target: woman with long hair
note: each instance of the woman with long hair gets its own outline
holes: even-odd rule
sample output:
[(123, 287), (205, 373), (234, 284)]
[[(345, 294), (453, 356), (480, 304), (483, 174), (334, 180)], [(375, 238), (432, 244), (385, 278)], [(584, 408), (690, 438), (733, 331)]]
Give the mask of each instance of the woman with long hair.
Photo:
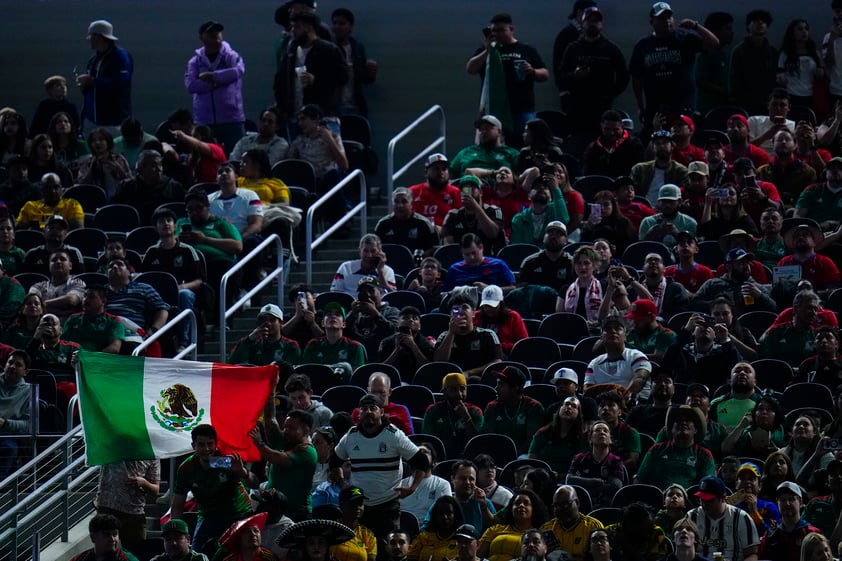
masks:
[(518, 312), (509, 308), (504, 301), (502, 289), (495, 285), (488, 285), (483, 289), (479, 309), (474, 312), (474, 325), (494, 331), (497, 335), (504, 355), (508, 356), (516, 342), (529, 337), (524, 321)]
[(477, 556), (481, 558), (486, 558), (490, 561), (508, 561), (521, 555), (521, 539), (525, 531), (534, 528), (540, 528), (549, 518), (546, 507), (537, 494), (530, 490), (521, 488), (515, 492), (501, 515), (501, 524), (494, 525), (487, 529), (482, 536)]
[(27, 130), (26, 121), (22, 114), (13, 111), (4, 112), (0, 118), (0, 164), (4, 164), (14, 156), (28, 156), (30, 152), (30, 142), (27, 137)]
[(589, 492), (594, 508), (608, 507), (616, 491), (629, 483), (627, 471), (620, 457), (612, 453), (610, 449), (612, 442), (611, 428), (603, 421), (597, 421), (591, 426), (588, 440), (591, 446), (590, 451), (582, 451), (574, 457), (568, 470), (566, 483), (579, 485), (585, 487)]
[(626, 247), (638, 240), (638, 234), (629, 219), (624, 216), (619, 208), (616, 196), (613, 191), (604, 190), (597, 193), (594, 197), (594, 205), (599, 205), (599, 213), (594, 206), (589, 207), (588, 215), (580, 228), (580, 241), (587, 242), (592, 242), (599, 238), (611, 239), (615, 245), (617, 253), (621, 255)]
[(582, 246), (575, 251), (573, 257), (573, 263), (576, 280), (570, 284), (563, 296), (559, 295), (556, 308), (556, 312), (563, 312), (576, 313), (585, 318), (590, 326), (595, 329), (599, 321), (599, 312), (604, 296), (603, 285), (596, 276), (595, 272), (600, 261), (598, 256), (591, 246)]
[(88, 134), (87, 140), (91, 155), (80, 162), (77, 180), (80, 183), (96, 185), (103, 188), (109, 201), (114, 195), (119, 182), (131, 176), (130, 167), (125, 157), (115, 151), (113, 135), (105, 128), (96, 128)]
[(15, 245), (15, 219), (10, 215), (0, 217), (0, 261), (3, 271), (7, 276), (11, 277), (22, 271), (25, 255), (25, 251)]
[(764, 467), (760, 490), (758, 494), (759, 498), (772, 502), (776, 502), (776, 491), (779, 484), (785, 481), (796, 482), (796, 475), (793, 469), (792, 463), (788, 455), (783, 450), (779, 450), (768, 455), (764, 462)]
[(549, 423), (538, 430), (533, 437), (529, 448), (528, 457), (546, 462), (556, 473), (563, 474), (567, 473), (575, 456), (587, 449), (586, 428), (582, 414), (581, 403), (577, 397), (572, 396), (565, 399)]
[(814, 108), (813, 98), (815, 81), (824, 77), (823, 61), (818, 51), (816, 43), (810, 36), (810, 25), (805, 19), (792, 19), (786, 28), (779, 53), (777, 80), (778, 85), (785, 88), (789, 94), (791, 104)]
[(535, 166), (540, 161), (548, 161), (552, 163), (562, 163), (563, 151), (557, 142), (549, 125), (543, 119), (537, 118), (526, 122), (522, 135), (524, 147), (521, 149), (518, 157), (517, 170), (520, 173), (531, 167)]
[(488, 173), (489, 184), (482, 189), (482, 203), (496, 206), (501, 209), (504, 228), (507, 238), (511, 236), (511, 225), (513, 217), (530, 205), (529, 194), (523, 187), (520, 178), (508, 167), (504, 166)]
[(671, 551), (670, 543), (662, 528), (656, 525), (652, 516), (647, 506), (640, 502), (635, 502), (622, 508), (621, 521), (615, 524), (607, 525), (606, 530), (613, 533), (614, 541), (614, 546), (612, 559), (616, 561), (652, 561), (664, 558)]
[(69, 114), (62, 112), (58, 112), (52, 117), (48, 125), (48, 134), (53, 142), (53, 148), (57, 161), (64, 163), (72, 172), (78, 168), (78, 160), (82, 157), (90, 154), (90, 150), (87, 143), (78, 137), (78, 133)]
[(531, 490), (537, 494), (545, 506), (553, 504), (553, 498), (554, 494), (557, 489), (557, 475), (543, 468), (532, 468), (526, 473), (519, 488)]
[(831, 545), (827, 537), (819, 533), (813, 532), (805, 536), (801, 544), (801, 550), (800, 561), (833, 561), (834, 557)]
[(598, 265), (596, 269), (595, 276), (602, 281), (607, 277), (611, 267), (616, 266), (622, 266), (622, 262), (617, 256), (617, 248), (611, 240), (602, 237), (598, 237), (593, 240), (592, 246), (599, 260)]
[(584, 217), (585, 209), (584, 197), (577, 191), (573, 189), (568, 172), (567, 167), (563, 164), (559, 162), (548, 165), (552, 170), (555, 181), (555, 185), (561, 190), (569, 216), (569, 221), (566, 225), (569, 235), (579, 228)]
[(733, 184), (727, 184), (718, 189), (710, 188), (706, 191), (704, 206), (698, 228), (698, 235), (708, 240), (717, 240), (721, 237), (737, 229), (743, 230), (755, 238), (759, 235), (757, 227), (753, 219), (747, 214), (743, 208), (741, 199), (738, 195), (736, 188)]
[(43, 176), (47, 173), (55, 173), (60, 178), (62, 187), (68, 187), (72, 185), (74, 180), (72, 174), (67, 166), (57, 160), (52, 139), (46, 134), (39, 134), (33, 138), (31, 148), (28, 175), (30, 182), (35, 183), (40, 182)]
[(449, 495), (440, 497), (435, 501), (430, 509), (429, 519), (422, 525), (421, 532), (411, 544), (407, 557), (408, 561), (427, 561), (431, 559), (451, 559), (456, 557), (456, 529), (464, 523), (462, 509), (455, 497)]
[(795, 481), (808, 491), (812, 491), (815, 487), (816, 482), (813, 476), (817, 470), (825, 470), (827, 466), (834, 458), (834, 454), (822, 446), (822, 441), (828, 437), (821, 437), (821, 428), (819, 419), (811, 414), (801, 414), (796, 418), (791, 430), (790, 443), (781, 450), (788, 455), (792, 462), (793, 470), (796, 475)]
[(264, 204), (275, 203), (289, 203), (290, 196), (289, 191), (284, 182), (279, 179), (272, 177), (270, 161), (267, 153), (261, 149), (252, 149), (245, 152), (242, 157), (237, 182), (239, 186), (256, 192)]
[(2, 338), (2, 342), (15, 348), (25, 349), (31, 342), (41, 318), (45, 312), (45, 307), (43, 299), (38, 293), (30, 293), (25, 296), (17, 317), (9, 327), (3, 334)]
[(778, 401), (770, 396), (764, 396), (756, 402), (754, 408), (742, 418), (740, 422), (728, 435), (722, 443), (722, 454), (756, 458), (765, 457), (783, 446), (785, 437), (783, 424), (784, 420), (784, 412)]

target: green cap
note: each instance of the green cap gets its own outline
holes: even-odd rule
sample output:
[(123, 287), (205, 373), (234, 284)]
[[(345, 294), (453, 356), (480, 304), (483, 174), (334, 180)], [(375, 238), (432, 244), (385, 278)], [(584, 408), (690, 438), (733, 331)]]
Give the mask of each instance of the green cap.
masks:
[(332, 311), (336, 311), (340, 313), (343, 319), (346, 319), (346, 313), (343, 307), (337, 302), (329, 302), (325, 305), (324, 310), (325, 312)]

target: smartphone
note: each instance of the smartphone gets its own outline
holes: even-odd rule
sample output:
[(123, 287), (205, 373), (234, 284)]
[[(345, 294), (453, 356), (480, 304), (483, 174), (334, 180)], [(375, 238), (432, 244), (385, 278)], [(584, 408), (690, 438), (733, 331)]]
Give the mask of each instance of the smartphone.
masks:
[(232, 466), (232, 456), (211, 456), (209, 459), (209, 464), (211, 468), (222, 469), (230, 469)]
[(705, 327), (709, 327), (711, 328), (715, 326), (717, 322), (714, 318), (710, 317), (705, 317), (703, 320), (703, 324)]
[(461, 315), (462, 311), (461, 307), (460, 307), (457, 306), (452, 308), (451, 312), (453, 316), (457, 316)]
[(725, 199), (727, 199), (729, 195), (729, 189), (727, 188), (720, 188), (716, 190), (716, 197), (720, 199), (720, 200)]
[(601, 220), (602, 216), (602, 208), (601, 204), (597, 203), (589, 203), (590, 212), (591, 216), (593, 216)]
[(461, 189), (462, 194), (469, 195), (469, 196), (472, 195), (472, 187), (470, 186), (462, 186)]
[(181, 231), (184, 232), (192, 232), (192, 225), (188, 224), (184, 224), (181, 228)]
[(784, 116), (774, 116), (772, 119), (773, 123), (777, 125), (782, 125), (786, 123), (786, 117)]
[(298, 292), (297, 294), (297, 298), (299, 302), (306, 306), (307, 302), (307, 296), (306, 292)]

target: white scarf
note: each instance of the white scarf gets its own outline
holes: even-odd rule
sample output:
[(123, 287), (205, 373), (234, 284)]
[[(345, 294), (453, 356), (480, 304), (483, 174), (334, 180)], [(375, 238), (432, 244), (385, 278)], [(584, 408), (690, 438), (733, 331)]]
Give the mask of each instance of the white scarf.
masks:
[[(588, 288), (588, 293), (585, 299), (586, 317), (587, 321), (597, 322), (599, 318), (599, 309), (603, 300), (603, 296), (601, 284), (597, 278), (593, 277)], [(565, 297), (565, 301), (564, 308), (566, 312), (575, 313), (579, 297), (579, 290), (578, 279), (568, 287)]]
[(657, 287), (653, 290), (647, 286), (652, 297), (653, 301), (656, 305), (658, 310), (661, 311), (666, 285), (666, 277), (662, 277), (662, 278)]

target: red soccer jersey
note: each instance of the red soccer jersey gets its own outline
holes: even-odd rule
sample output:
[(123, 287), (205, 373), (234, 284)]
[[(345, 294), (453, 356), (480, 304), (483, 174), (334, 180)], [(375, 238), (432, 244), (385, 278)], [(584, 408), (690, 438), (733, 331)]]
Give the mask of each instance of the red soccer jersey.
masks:
[(684, 149), (680, 150), (677, 148), (673, 149), (672, 156), (673, 160), (685, 166), (694, 161), (706, 161), (704, 150), (697, 146), (690, 144)]
[(801, 265), (801, 278), (810, 281), (816, 290), (823, 290), (829, 287), (829, 285), (839, 283), (840, 279), (840, 273), (838, 269), (831, 259), (823, 255), (814, 253), (810, 258), (803, 262), (797, 261), (794, 255), (789, 255), (782, 258), (776, 266)]
[(675, 281), (683, 285), (690, 293), (695, 293), (705, 281), (713, 277), (713, 271), (704, 265), (696, 263), (689, 271), (683, 271), (679, 269), (677, 265), (668, 266), (665, 270), (665, 276), (671, 277)]
[(425, 216), (437, 226), (442, 226), (445, 217), (450, 210), (462, 208), (460, 189), (454, 185), (450, 184), (440, 191), (432, 189), (425, 182), (410, 187), (409, 189), (413, 197), (413, 211)]
[(631, 221), (636, 231), (639, 231), (641, 221), (646, 217), (654, 215), (656, 211), (647, 205), (637, 202), (632, 201), (628, 206), (620, 207), (622, 214)]

